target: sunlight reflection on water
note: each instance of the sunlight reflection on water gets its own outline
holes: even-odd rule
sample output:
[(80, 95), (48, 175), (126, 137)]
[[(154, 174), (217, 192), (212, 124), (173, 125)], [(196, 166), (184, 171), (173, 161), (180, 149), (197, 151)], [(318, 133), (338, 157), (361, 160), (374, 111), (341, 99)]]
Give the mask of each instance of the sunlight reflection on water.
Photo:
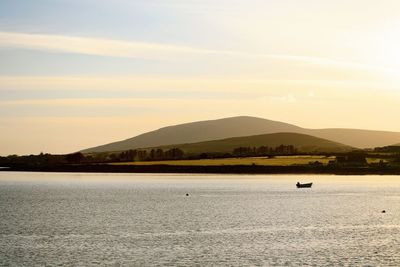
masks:
[[(400, 240), (400, 178), (395, 176), (319, 176), (207, 175), (100, 174), (42, 173), (16, 173), (0, 172), (0, 265), (150, 265), (238, 265), (353, 265), (400, 265), (400, 257), (398, 251)], [(295, 189), (296, 181), (314, 181), (313, 189)], [(387, 212), (382, 214), (384, 208)]]

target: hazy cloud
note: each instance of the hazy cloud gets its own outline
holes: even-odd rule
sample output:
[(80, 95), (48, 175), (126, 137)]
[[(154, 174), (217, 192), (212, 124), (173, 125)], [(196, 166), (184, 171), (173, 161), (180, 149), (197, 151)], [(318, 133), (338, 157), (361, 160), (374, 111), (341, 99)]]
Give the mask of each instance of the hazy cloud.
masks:
[(103, 56), (117, 57), (138, 58), (152, 60), (188, 60), (188, 57), (209, 60), (215, 60), (215, 57), (228, 58), (235, 58), (238, 60), (251, 60), (257, 62), (270, 61), (299, 62), (305, 64), (318, 65), (332, 68), (343, 69), (356, 69), (362, 71), (372, 71), (391, 72), (395, 74), (399, 73), (398, 69), (393, 69), (365, 64), (337, 60), (303, 55), (267, 54), (253, 53), (242, 51), (216, 50), (173, 44), (157, 43), (95, 38), (59, 35), (22, 33), (12, 32), (0, 32), (0, 47), (7, 48), (19, 48), (83, 54)]

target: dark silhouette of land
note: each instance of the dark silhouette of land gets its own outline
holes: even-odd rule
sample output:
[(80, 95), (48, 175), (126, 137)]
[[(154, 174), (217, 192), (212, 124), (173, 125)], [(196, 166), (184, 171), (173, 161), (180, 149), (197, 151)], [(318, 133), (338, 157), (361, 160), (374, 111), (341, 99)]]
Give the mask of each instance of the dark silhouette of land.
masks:
[[(161, 149), (153, 150), (149, 153), (145, 150), (131, 150), (113, 154), (102, 153), (95, 157), (89, 154), (76, 153), (65, 155), (59, 155), (41, 154), (37, 155), (0, 157), (0, 166), (8, 168), (0, 168), (0, 171), (31, 171), (54, 172), (91, 172), (156, 173), (205, 173), (248, 174), (336, 174), (344, 175), (357, 174), (385, 174), (400, 175), (400, 147), (396, 146), (381, 147), (368, 151), (356, 150), (351, 152), (333, 153), (321, 153), (317, 155), (303, 153), (293, 146), (280, 145), (274, 148), (262, 146), (257, 148), (241, 147), (233, 149), (232, 153), (225, 154), (215, 153), (207, 153), (196, 154), (196, 159), (192, 154), (189, 158), (180, 148), (173, 148), (165, 151)], [(232, 158), (234, 153), (240, 153), (240, 157)]]
[(366, 167), (362, 168), (358, 167), (347, 167), (319, 166), (287, 166), (233, 165), (209, 166), (184, 166), (162, 165), (120, 165), (98, 164), (81, 164), (77, 165), (43, 166), (26, 166), (12, 167), (8, 169), (0, 169), (0, 171), (19, 171), (42, 172), (86, 172), (109, 173), (183, 173), (238, 174), (324, 174), (347, 175), (366, 175), (370, 174), (379, 175), (400, 175), (400, 167)]

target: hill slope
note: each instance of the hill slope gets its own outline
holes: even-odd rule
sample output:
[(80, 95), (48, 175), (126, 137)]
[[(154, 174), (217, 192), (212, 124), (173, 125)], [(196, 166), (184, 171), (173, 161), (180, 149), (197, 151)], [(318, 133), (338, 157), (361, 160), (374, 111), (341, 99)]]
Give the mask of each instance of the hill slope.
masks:
[(227, 138), (231, 137), (246, 136), (269, 133), (284, 132), (298, 132), (301, 128), (290, 124), (253, 117), (236, 117), (221, 119), (195, 122), (166, 127), (130, 138), (125, 140), (83, 150), (84, 153), (93, 152), (119, 151), (134, 148), (154, 147), (159, 146), (174, 144), (190, 143)]
[(395, 143), (398, 143), (400, 139), (400, 132), (377, 131), (371, 130), (349, 129), (331, 128), (333, 129), (314, 129), (316, 130), (305, 129), (304, 133), (312, 135), (318, 137), (345, 144), (355, 147), (360, 148), (371, 148), (385, 146)]
[(188, 123), (166, 127), (146, 133), (124, 140), (83, 150), (84, 153), (95, 152), (118, 151), (137, 148), (154, 147), (166, 145), (198, 142), (215, 140), (233, 137), (249, 136), (256, 135), (283, 132), (289, 132), (306, 134), (355, 147), (362, 148), (384, 146), (400, 142), (400, 133), (396, 132), (391, 132), (351, 129), (308, 129), (285, 123), (259, 118), (242, 116), (229, 118)]
[(293, 145), (302, 152), (343, 152), (350, 151), (354, 148), (342, 144), (304, 134), (292, 133), (275, 133), (271, 134), (267, 134), (251, 136), (229, 138), (225, 139), (201, 142), (196, 143), (165, 146), (159, 147), (165, 149), (174, 147), (182, 149), (186, 153), (196, 153), (223, 152), (221, 153), (232, 152), (234, 148), (242, 147), (255, 147), (266, 146), (275, 148), (280, 145)]

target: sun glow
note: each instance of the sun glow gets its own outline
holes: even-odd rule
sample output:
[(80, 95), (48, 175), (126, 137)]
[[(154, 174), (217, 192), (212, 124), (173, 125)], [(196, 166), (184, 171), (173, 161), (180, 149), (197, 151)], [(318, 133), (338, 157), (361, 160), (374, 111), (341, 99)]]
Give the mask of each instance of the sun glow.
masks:
[(400, 21), (398, 23), (389, 25), (389, 26), (381, 28), (380, 30), (376, 32), (376, 36), (377, 40), (376, 39), (377, 51), (376, 60), (385, 65), (395, 68), (400, 69)]

